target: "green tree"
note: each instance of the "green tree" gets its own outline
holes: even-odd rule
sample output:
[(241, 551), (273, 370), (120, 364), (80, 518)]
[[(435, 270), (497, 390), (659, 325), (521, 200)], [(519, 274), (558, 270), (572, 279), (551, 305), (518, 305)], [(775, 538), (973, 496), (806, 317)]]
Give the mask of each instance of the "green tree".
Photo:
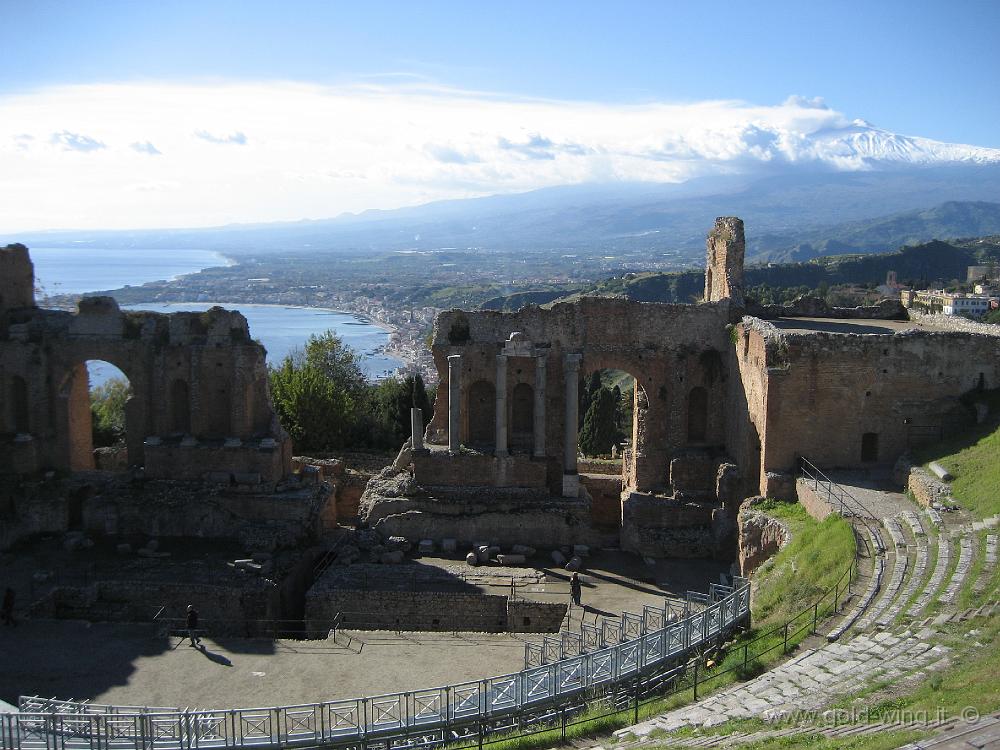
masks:
[(605, 388), (600, 388), (591, 402), (585, 417), (579, 440), (579, 446), (584, 455), (592, 456), (609, 454), (618, 434), (615, 425), (616, 402), (611, 391)]
[(113, 378), (90, 391), (90, 400), (92, 420), (92, 430), (93, 446), (98, 447), (112, 446), (124, 440), (125, 432), (125, 405), (131, 393), (130, 384), (123, 378)]
[(272, 399), (281, 423), (291, 436), (297, 450), (324, 452), (344, 448), (353, 443), (363, 412), (369, 389), (359, 365), (360, 357), (331, 330), (323, 334), (311, 336), (303, 350), (293, 352), (276, 368), (271, 368), (269, 373)]

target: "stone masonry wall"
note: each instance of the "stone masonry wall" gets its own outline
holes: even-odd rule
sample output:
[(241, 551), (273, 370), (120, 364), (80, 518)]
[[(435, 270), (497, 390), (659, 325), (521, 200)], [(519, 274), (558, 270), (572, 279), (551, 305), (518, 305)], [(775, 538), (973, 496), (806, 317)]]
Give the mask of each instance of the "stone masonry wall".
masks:
[(339, 616), (340, 628), (360, 630), (400, 630), (488, 632), (553, 632), (558, 631), (568, 605), (524, 600), (509, 601), (507, 596), (486, 594), (474, 591), (362, 591), (346, 589), (331, 590), (309, 591), (306, 596), (306, 629), (311, 632), (324, 630)]

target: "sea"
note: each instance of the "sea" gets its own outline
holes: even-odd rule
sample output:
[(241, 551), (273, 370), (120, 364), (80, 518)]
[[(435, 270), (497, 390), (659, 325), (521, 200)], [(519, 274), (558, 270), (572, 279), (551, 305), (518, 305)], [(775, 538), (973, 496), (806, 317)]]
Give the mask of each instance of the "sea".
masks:
[[(230, 265), (231, 261), (219, 253), (203, 250), (151, 250), (95, 248), (87, 247), (31, 248), (31, 256), (35, 267), (36, 283), (42, 294), (79, 294), (140, 285), (153, 281), (173, 279), (208, 267)], [(260, 340), (267, 350), (267, 363), (277, 365), (292, 351), (305, 345), (310, 335), (332, 330), (361, 356), (361, 368), (370, 380), (384, 379), (402, 366), (403, 362), (382, 353), (390, 335), (388, 331), (351, 313), (326, 309), (288, 306), (205, 302), (159, 303), (128, 305), (122, 309), (162, 312), (203, 311), (217, 304), (228, 309), (237, 309), (247, 318), (251, 337)], [(107, 362), (88, 362), (92, 389), (113, 377), (121, 377), (120, 371)]]

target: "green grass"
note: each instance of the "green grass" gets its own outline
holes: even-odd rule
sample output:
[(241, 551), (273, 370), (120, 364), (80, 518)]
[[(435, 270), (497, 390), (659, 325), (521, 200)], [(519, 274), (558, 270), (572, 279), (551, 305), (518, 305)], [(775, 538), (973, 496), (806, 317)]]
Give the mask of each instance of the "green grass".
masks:
[(856, 541), (851, 525), (838, 515), (832, 514), (821, 522), (815, 521), (799, 503), (792, 504), (769, 500), (755, 507), (786, 524), (791, 533), (791, 541), (773, 557), (762, 565), (754, 574), (754, 626), (759, 630), (775, 625), (796, 614), (805, 606), (817, 600), (827, 589), (832, 588), (855, 559)]
[(990, 423), (973, 427), (966, 433), (914, 452), (914, 460), (925, 465), (933, 460), (941, 463), (955, 478), (952, 484), (953, 495), (958, 503), (980, 519), (1000, 513), (1000, 429), (996, 421), (996, 415), (1000, 409), (1000, 389), (976, 395), (976, 400), (984, 401), (989, 405), (991, 418)]

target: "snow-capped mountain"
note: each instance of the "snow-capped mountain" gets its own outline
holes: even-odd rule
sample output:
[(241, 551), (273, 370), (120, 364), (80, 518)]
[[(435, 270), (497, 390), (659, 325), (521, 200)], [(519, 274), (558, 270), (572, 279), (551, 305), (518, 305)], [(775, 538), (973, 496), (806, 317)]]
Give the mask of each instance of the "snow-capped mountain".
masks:
[(916, 136), (903, 135), (880, 129), (859, 118), (847, 126), (826, 128), (815, 132), (807, 137), (814, 158), (846, 170), (870, 168), (881, 165), (898, 167), (908, 165), (927, 166), (1000, 164), (1000, 149), (996, 149), (960, 144), (947, 143)]

